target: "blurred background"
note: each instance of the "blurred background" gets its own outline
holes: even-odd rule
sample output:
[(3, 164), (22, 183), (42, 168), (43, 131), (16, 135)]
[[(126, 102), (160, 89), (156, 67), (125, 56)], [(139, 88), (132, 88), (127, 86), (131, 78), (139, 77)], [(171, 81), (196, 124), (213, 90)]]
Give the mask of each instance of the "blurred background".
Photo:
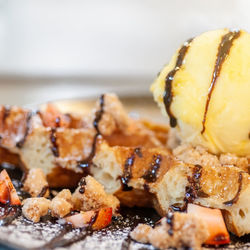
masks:
[(207, 1), (195, 0), (69, 0), (0, 0), (0, 103), (7, 104), (18, 104), (37, 103), (60, 99), (93, 97), (108, 91), (115, 92), (122, 96), (150, 95), (148, 88), (156, 75), (183, 41), (200, 33), (208, 30), (226, 27), (250, 30), (250, 21), (249, 14), (250, 0), (211, 0)]

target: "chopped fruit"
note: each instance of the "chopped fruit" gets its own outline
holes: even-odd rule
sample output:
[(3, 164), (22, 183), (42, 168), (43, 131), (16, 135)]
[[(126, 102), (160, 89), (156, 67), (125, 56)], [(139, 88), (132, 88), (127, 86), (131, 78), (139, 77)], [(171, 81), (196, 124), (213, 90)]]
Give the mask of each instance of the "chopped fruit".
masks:
[(80, 228), (84, 227), (91, 226), (93, 230), (99, 230), (108, 226), (110, 223), (112, 219), (112, 208), (103, 208), (97, 211), (90, 210), (92, 211), (82, 212), (65, 218), (66, 222), (71, 223), (74, 228)]
[(5, 204), (9, 202), (10, 198), (10, 196), (8, 188), (4, 180), (0, 179), (0, 203), (1, 203)]
[(95, 218), (96, 214), (96, 212), (94, 211), (89, 211), (85, 212), (82, 212), (65, 218), (66, 222), (71, 223), (74, 228), (80, 228), (85, 227), (90, 225), (93, 218)]
[(4, 204), (10, 203), (8, 204), (12, 205), (21, 205), (21, 203), (16, 191), (6, 170), (3, 170), (0, 174), (0, 202)]
[(42, 112), (41, 115), (43, 122), (44, 126), (49, 127), (69, 127), (69, 124), (70, 122), (68, 117), (60, 112), (53, 104), (47, 104), (45, 112)]
[(209, 236), (207, 240), (206, 239), (205, 244), (212, 245), (219, 245), (228, 244), (230, 241), (230, 237), (226, 227), (225, 224), (221, 211), (217, 209), (208, 208), (192, 204), (188, 204), (187, 212), (190, 214), (193, 214), (205, 221), (209, 232)]
[(99, 210), (97, 217), (95, 221), (92, 226), (92, 227), (94, 230), (98, 230), (106, 227), (111, 223), (112, 217), (112, 208), (110, 207), (108, 208), (103, 208)]

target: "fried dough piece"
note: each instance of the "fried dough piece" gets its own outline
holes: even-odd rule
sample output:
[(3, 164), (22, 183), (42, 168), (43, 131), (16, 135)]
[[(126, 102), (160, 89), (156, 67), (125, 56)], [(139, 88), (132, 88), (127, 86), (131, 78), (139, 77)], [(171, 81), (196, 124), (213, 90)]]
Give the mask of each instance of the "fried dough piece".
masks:
[(4, 148), (19, 155), (21, 162), (27, 170), (34, 168), (41, 168), (47, 177), (50, 187), (75, 187), (80, 179), (86, 172), (81, 163), (87, 159), (89, 166), (95, 151), (95, 145), (97, 141), (104, 139), (111, 145), (116, 145), (157, 147), (164, 147), (163, 143), (158, 138), (155, 131), (151, 130), (140, 121), (136, 121), (129, 117), (119, 100), (114, 94), (107, 94), (102, 96), (91, 113), (87, 116), (83, 117), (75, 115), (62, 114), (54, 107), (50, 103), (44, 110), (37, 112), (32, 112), (29, 110), (16, 107), (8, 108), (1, 106), (0, 111), (0, 147)]
[[(92, 174), (105, 188), (107, 192), (114, 193), (120, 199), (121, 203), (129, 206), (134, 205), (140, 206), (151, 205), (163, 216), (167, 213), (169, 209), (180, 210), (184, 210), (187, 203), (190, 202), (208, 207), (220, 209), (225, 212), (226, 222), (230, 231), (239, 236), (250, 233), (250, 178), (249, 174), (234, 166), (193, 165), (184, 163), (178, 160), (169, 151), (159, 148), (148, 148), (110, 147), (107, 144), (103, 143), (98, 145), (96, 155), (93, 160), (94, 165), (91, 169)], [(133, 191), (123, 191), (122, 181), (125, 185), (127, 190), (133, 188)], [(123, 199), (124, 197), (129, 196), (133, 197), (136, 192), (137, 196), (133, 199)]]

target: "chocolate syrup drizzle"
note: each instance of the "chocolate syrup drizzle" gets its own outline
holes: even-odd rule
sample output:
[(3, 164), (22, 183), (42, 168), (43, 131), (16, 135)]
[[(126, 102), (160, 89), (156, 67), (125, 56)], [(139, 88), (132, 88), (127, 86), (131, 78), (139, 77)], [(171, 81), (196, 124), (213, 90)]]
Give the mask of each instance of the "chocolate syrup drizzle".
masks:
[(55, 123), (56, 127), (52, 127), (51, 130), (50, 138), (52, 146), (51, 149), (52, 152), (55, 157), (59, 157), (60, 153), (59, 155), (59, 149), (58, 149), (56, 133), (57, 132), (57, 128), (60, 127), (60, 117), (57, 117), (55, 121)]
[(201, 190), (200, 185), (200, 179), (202, 175), (202, 166), (198, 165), (195, 165), (193, 171), (192, 177), (188, 177), (188, 179), (190, 186), (187, 186), (186, 188), (186, 192), (184, 201), (186, 202), (186, 207), (188, 203), (193, 203), (193, 202), (197, 197), (201, 197), (205, 198), (210, 197), (205, 192)]
[(187, 41), (184, 44), (179, 51), (179, 52), (175, 66), (173, 70), (169, 72), (165, 80), (165, 90), (164, 94), (163, 99), (165, 106), (165, 108), (169, 116), (170, 120), (170, 125), (171, 127), (175, 127), (177, 125), (177, 121), (175, 117), (170, 109), (173, 97), (172, 88), (172, 82), (174, 78), (175, 75), (182, 66), (187, 52), (193, 39), (194, 38), (192, 38)]
[(242, 177), (243, 179), (242, 173), (244, 172), (239, 172), (239, 176), (238, 181), (239, 184), (237, 192), (234, 197), (234, 198), (228, 201), (224, 202), (222, 203), (227, 206), (231, 206), (238, 201), (240, 194), (240, 193), (242, 189)]
[(182, 212), (186, 211), (188, 203), (193, 203), (196, 198), (200, 197), (205, 198), (209, 197), (210, 196), (203, 191), (202, 190), (200, 186), (200, 179), (202, 175), (202, 166), (198, 165), (195, 165), (193, 171), (192, 176), (188, 178), (189, 185), (187, 186), (186, 187), (184, 201), (184, 205), (181, 207), (177, 205), (179, 204), (174, 204), (170, 206), (170, 210), (175, 211)]
[(49, 189), (49, 186), (44, 186), (41, 191), (38, 195), (37, 197), (44, 197), (44, 196)]
[(4, 226), (8, 225), (14, 220), (21, 215), (21, 207), (19, 206), (11, 206), (8, 204), (4, 205), (0, 204), (0, 210), (3, 209), (4, 211), (3, 215), (1, 212), (0, 221), (0, 226)]
[(140, 148), (135, 148), (130, 156), (130, 157), (127, 158), (124, 165), (124, 172), (122, 177), (121, 175), (122, 190), (125, 191), (129, 191), (133, 188), (128, 186), (128, 182), (129, 182), (132, 176), (132, 167), (134, 163), (135, 157), (136, 155), (141, 158), (142, 157), (142, 153)]
[(168, 233), (171, 237), (173, 234), (173, 227), (174, 217), (174, 213), (170, 212), (168, 212), (166, 216), (167, 222), (166, 220), (167, 223), (170, 227), (169, 231), (168, 229)]
[(160, 155), (153, 155), (153, 160), (151, 164), (150, 165), (149, 171), (148, 169), (147, 172), (141, 177), (144, 179), (148, 182), (151, 183), (156, 181), (157, 179), (157, 173), (160, 167), (161, 162), (162, 160), (162, 156)]
[(128, 191), (133, 190), (131, 189), (133, 188), (128, 186), (128, 182), (129, 182), (132, 176), (131, 169), (134, 163), (135, 156), (135, 152), (134, 151), (130, 157), (126, 159), (124, 166), (124, 172), (122, 178), (121, 176), (122, 190), (124, 191)]
[(57, 129), (55, 128), (51, 128), (51, 131), (50, 138), (52, 146), (51, 149), (52, 152), (55, 157), (59, 157), (59, 153), (58, 146), (56, 140), (56, 133)]
[(89, 167), (91, 163), (93, 158), (94, 158), (96, 150), (96, 144), (98, 136), (102, 134), (101, 133), (99, 129), (99, 123), (102, 118), (104, 111), (104, 99), (105, 95), (103, 93), (100, 97), (100, 110), (96, 111), (95, 116), (95, 118), (93, 122), (93, 125), (96, 131), (96, 134), (95, 134), (92, 146), (92, 149), (90, 155), (84, 160), (78, 162), (78, 167), (85, 168), (83, 169), (89, 168)]
[(80, 189), (79, 187), (79, 193), (83, 194), (85, 191), (86, 181), (84, 177), (80, 180), (79, 185)]
[(87, 228), (83, 228), (79, 229), (79, 232), (75, 234), (72, 238), (68, 239), (64, 239), (63, 237), (68, 233), (72, 231), (73, 229), (72, 225), (68, 224), (66, 224), (63, 226), (63, 230), (55, 237), (50, 241), (41, 247), (37, 248), (38, 249), (52, 249), (57, 248), (70, 246), (72, 244), (85, 239), (87, 237), (92, 235), (94, 231)]
[(208, 94), (202, 124), (203, 127), (201, 133), (202, 134), (204, 133), (206, 128), (205, 126), (207, 114), (210, 102), (212, 95), (217, 79), (220, 74), (223, 64), (229, 53), (235, 39), (239, 38), (240, 34), (240, 31), (230, 31), (222, 37), (220, 44), (218, 48), (217, 56), (211, 81), (210, 86), (208, 90)]
[(28, 112), (26, 120), (26, 128), (25, 133), (23, 137), (20, 141), (16, 143), (16, 147), (21, 148), (22, 148), (22, 147), (24, 144), (29, 133), (30, 129), (30, 125), (31, 119), (33, 115), (33, 112)]

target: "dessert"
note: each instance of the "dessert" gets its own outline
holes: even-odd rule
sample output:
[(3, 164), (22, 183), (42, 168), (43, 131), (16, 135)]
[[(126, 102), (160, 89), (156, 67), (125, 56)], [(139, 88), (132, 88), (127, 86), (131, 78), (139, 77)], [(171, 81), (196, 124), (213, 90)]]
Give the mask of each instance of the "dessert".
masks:
[[(0, 217), (0, 224), (10, 224), (22, 212), (22, 216), (35, 224), (49, 216), (53, 225), (61, 224), (63, 232), (42, 248), (63, 246), (86, 237), (91, 232), (112, 226), (120, 215), (123, 206), (132, 207), (150, 207), (155, 209), (162, 219), (154, 224), (139, 224), (131, 233), (131, 238), (143, 243), (149, 243), (158, 248), (183, 247), (201, 248), (202, 244), (221, 245), (230, 243), (229, 232), (240, 237), (250, 233), (250, 207), (249, 142), (245, 135), (249, 126), (249, 107), (246, 97), (249, 74), (245, 72), (249, 62), (242, 55), (250, 59), (247, 45), (249, 34), (243, 31), (230, 31), (225, 29), (206, 33), (185, 43), (159, 75), (152, 87), (155, 98), (162, 109), (168, 114), (171, 128), (144, 120), (130, 118), (115, 94), (102, 94), (90, 114), (64, 113), (50, 103), (35, 111), (18, 107), (0, 106), (0, 163), (19, 165), (24, 173), (22, 181), (10, 178), (4, 169), (0, 174), (0, 202), (4, 212)], [(75, 232), (76, 228), (81, 235), (68, 241), (62, 240), (64, 233)], [(235, 89), (235, 94), (230, 100), (229, 95)], [(240, 131), (234, 129), (236, 125), (240, 127)], [(236, 87), (236, 78), (240, 84)]]

